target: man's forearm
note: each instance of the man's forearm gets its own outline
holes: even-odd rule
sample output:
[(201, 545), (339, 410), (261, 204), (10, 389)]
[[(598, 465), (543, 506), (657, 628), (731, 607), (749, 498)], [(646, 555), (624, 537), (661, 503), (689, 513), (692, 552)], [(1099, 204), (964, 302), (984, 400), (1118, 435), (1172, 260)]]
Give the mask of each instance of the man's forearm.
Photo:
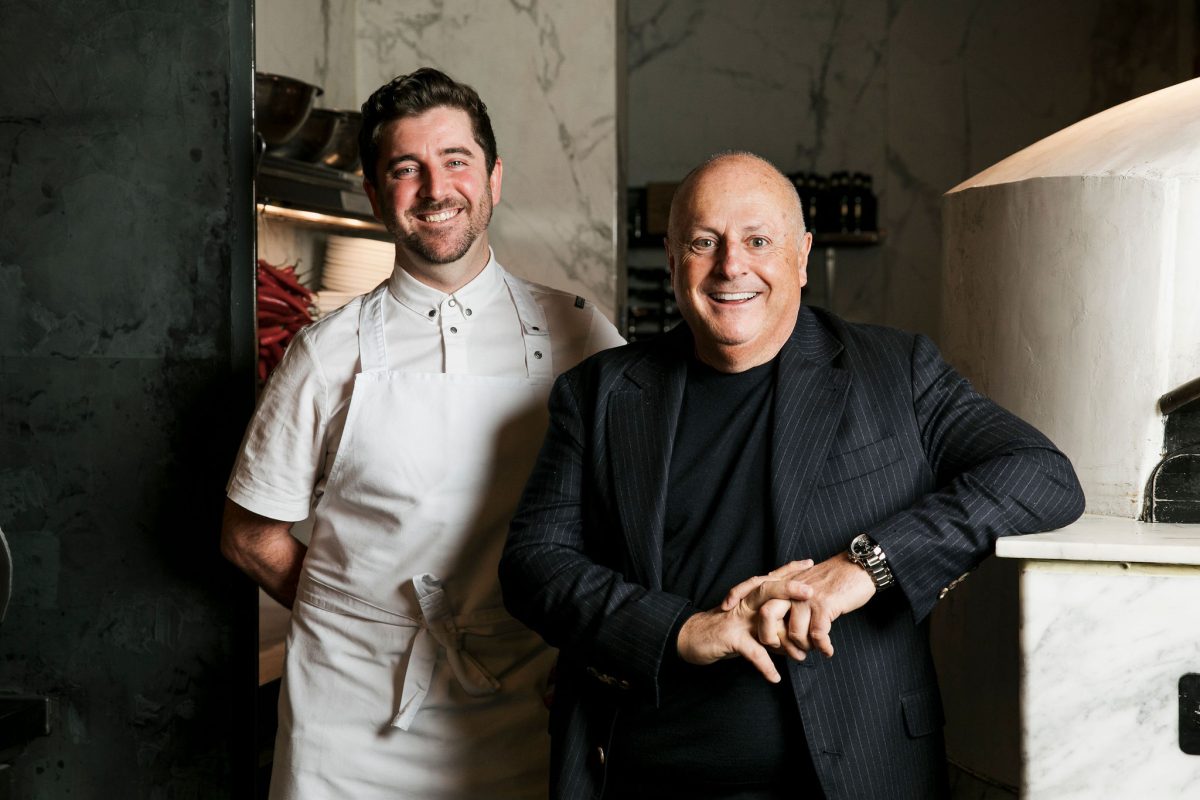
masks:
[(292, 523), (272, 519), (256, 514), (226, 499), (221, 538), (222, 554), (263, 588), (268, 595), (286, 607), (291, 608), (294, 602), (299, 578), (307, 548), (290, 533)]

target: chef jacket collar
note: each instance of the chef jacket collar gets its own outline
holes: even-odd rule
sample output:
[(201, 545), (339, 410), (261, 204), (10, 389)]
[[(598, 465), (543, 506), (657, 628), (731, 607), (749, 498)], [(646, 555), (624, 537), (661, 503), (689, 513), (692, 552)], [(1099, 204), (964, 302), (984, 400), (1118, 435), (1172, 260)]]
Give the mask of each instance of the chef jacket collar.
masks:
[(437, 322), (437, 311), (446, 300), (453, 298), (464, 310), (482, 307), (493, 300), (504, 290), (503, 274), (489, 246), (489, 259), (482, 271), (468, 283), (453, 293), (448, 294), (419, 281), (402, 268), (396, 266), (388, 282), (389, 293), (402, 305), (432, 322)]

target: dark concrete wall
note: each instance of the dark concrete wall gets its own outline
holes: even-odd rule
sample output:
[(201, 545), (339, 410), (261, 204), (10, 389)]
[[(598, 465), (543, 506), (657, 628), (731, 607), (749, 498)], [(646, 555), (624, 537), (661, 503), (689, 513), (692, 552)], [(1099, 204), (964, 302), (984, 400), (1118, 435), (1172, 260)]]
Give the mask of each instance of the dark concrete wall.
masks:
[(54, 733), (31, 744), (11, 772), (13, 797), (205, 798), (231, 796), (247, 786), (254, 673), (254, 592), (219, 559), (217, 541), (223, 480), (251, 401), (247, 332), (236, 330), (251, 298), (252, 216), (249, 131), (252, 82), (252, 8), (235, 0), (0, 0), (0, 521), (14, 554), (14, 604), (0, 632), (0, 691), (47, 694), (53, 698)]

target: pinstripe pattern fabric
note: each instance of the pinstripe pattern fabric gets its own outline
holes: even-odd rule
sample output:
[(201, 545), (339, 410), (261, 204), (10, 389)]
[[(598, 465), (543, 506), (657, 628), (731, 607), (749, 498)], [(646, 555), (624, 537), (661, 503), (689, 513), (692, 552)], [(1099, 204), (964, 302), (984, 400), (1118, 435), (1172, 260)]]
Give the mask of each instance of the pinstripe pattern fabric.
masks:
[[(855, 534), (867, 531), (885, 548), (899, 586), (833, 623), (835, 656), (790, 664), (791, 678), (814, 764), (828, 798), (936, 798), (944, 793), (943, 715), (928, 643), (927, 619), (942, 589), (992, 552), (996, 537), (1058, 528), (1082, 514), (1083, 495), (1068, 460), (1039, 432), (978, 394), (944, 362), (928, 339), (884, 328), (848, 324), (824, 312), (802, 308), (796, 329), (779, 356), (770, 473), (778, 563), (809, 556), (819, 561), (843, 551)], [(551, 427), (510, 532), (500, 574), (508, 609), (562, 651), (551, 723), (553, 796), (573, 799), (602, 797), (604, 772), (600, 748), (607, 750), (616, 716), (629, 696), (657, 701), (659, 669), (671, 630), (688, 601), (661, 591), (662, 529), (671, 446), (683, 392), (690, 335), (683, 326), (660, 339), (603, 352), (559, 378), (551, 397)]]

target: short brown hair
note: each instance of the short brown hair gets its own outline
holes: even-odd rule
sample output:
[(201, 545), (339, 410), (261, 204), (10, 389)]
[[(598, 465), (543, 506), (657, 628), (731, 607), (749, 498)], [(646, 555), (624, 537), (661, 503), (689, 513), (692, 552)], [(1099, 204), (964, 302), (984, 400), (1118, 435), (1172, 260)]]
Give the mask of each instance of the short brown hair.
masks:
[(425, 67), (406, 75), (399, 76), (375, 91), (362, 105), (362, 124), (358, 139), (364, 177), (375, 186), (379, 152), (379, 139), (382, 128), (388, 122), (410, 116), (416, 116), (437, 107), (448, 107), (465, 111), (471, 120), (473, 137), (484, 153), (488, 176), (492, 173), (497, 157), (496, 141), (486, 106), (473, 88), (455, 81), (439, 70)]

